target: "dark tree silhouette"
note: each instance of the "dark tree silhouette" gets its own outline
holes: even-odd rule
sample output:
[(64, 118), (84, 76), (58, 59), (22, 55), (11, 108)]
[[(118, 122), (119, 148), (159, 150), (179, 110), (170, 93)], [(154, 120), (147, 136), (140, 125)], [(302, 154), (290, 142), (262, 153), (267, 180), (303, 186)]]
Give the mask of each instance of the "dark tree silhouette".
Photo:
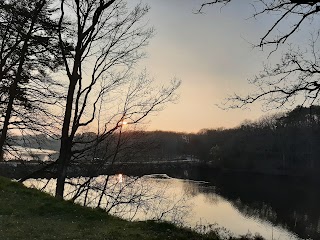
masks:
[[(58, 33), (57, 22), (53, 20), (52, 15), (55, 11), (51, 6), (51, 1), (47, 0), (38, 1), (30, 0), (25, 0), (21, 1), (0, 1), (0, 86), (1, 124), (0, 147), (0, 160), (3, 159), (4, 146), (7, 138), (8, 132), (12, 127), (24, 131), (33, 131), (42, 133), (48, 127), (52, 126), (48, 118), (55, 116), (47, 110), (47, 106), (59, 101), (55, 86), (59, 86), (49, 76), (50, 72), (56, 70), (62, 63), (59, 56), (58, 42), (57, 33)], [(37, 120), (34, 119), (37, 114)]]
[[(57, 176), (56, 197), (63, 197), (67, 168), (73, 159), (77, 158), (96, 147), (102, 140), (119, 129), (121, 131), (124, 121), (129, 125), (138, 123), (150, 113), (161, 109), (165, 103), (172, 101), (175, 97), (174, 93), (179, 85), (177, 81), (168, 87), (152, 88), (152, 82), (145, 73), (134, 78), (131, 70), (138, 60), (145, 55), (140, 51), (148, 42), (153, 33), (152, 29), (146, 28), (142, 20), (143, 16), (148, 12), (149, 8), (140, 4), (132, 10), (128, 10), (125, 1), (105, 0), (88, 0), (72, 1), (62, 0), (60, 5), (61, 15), (59, 23), (61, 27), (67, 19), (72, 21), (67, 35), (60, 31), (59, 39), (67, 77), (68, 85), (61, 136), (61, 146), (57, 163)], [(81, 143), (75, 141), (75, 136), (80, 130), (90, 126), (98, 126), (98, 138), (92, 141), (85, 141), (82, 148), (73, 148), (75, 144), (80, 145)], [(65, 42), (73, 43), (74, 47), (73, 55), (70, 59), (65, 52)]]

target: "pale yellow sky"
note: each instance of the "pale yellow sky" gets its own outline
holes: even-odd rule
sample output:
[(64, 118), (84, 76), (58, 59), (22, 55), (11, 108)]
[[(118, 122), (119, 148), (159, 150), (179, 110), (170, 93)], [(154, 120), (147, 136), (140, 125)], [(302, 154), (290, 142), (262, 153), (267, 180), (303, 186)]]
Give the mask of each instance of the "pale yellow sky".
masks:
[(253, 49), (247, 41), (257, 41), (263, 32), (263, 27), (267, 27), (269, 23), (265, 21), (261, 22), (254, 20), (245, 20), (252, 15), (252, 10), (247, 3), (235, 5), (221, 9), (217, 8), (208, 8), (205, 14), (199, 15), (192, 13), (199, 6), (200, 0), (188, 0), (184, 1), (174, 0), (144, 0), (150, 5), (151, 10), (148, 16), (150, 25), (154, 26), (157, 34), (151, 41), (147, 49), (148, 57), (141, 62), (141, 67), (146, 67), (150, 75), (155, 78), (157, 82), (164, 83), (175, 77), (183, 81), (179, 92), (180, 98), (177, 104), (168, 105), (166, 109), (155, 116), (149, 117), (149, 130), (164, 130), (196, 132), (204, 128), (233, 127), (238, 125), (246, 119), (254, 120), (265, 114), (257, 104), (250, 106), (251, 110), (222, 110), (215, 104), (221, 104), (227, 96), (236, 93), (247, 93), (250, 87), (247, 83), (247, 79), (251, 77), (261, 69), (266, 53), (262, 53), (260, 49)]

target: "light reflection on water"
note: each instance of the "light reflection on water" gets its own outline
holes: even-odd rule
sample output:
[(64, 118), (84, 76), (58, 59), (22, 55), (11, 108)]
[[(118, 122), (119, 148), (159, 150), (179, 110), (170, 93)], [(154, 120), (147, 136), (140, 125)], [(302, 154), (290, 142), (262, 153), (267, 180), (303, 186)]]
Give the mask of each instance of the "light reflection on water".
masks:
[[(91, 189), (87, 191), (85, 187), (76, 202), (87, 205), (92, 207), (96, 207), (100, 198), (99, 190), (102, 189), (106, 179), (108, 179), (107, 189), (106, 193), (101, 200), (100, 207), (113, 214), (123, 218), (133, 220), (162, 219), (185, 224), (183, 225), (194, 227), (198, 225), (207, 225), (217, 223), (219, 227), (223, 227), (229, 230), (236, 235), (242, 235), (249, 232), (254, 233), (258, 233), (266, 239), (294, 240), (299, 238), (285, 229), (279, 226), (273, 226), (270, 222), (254, 217), (242, 214), (238, 209), (236, 202), (230, 202), (215, 192), (215, 188), (205, 183), (151, 175), (140, 178), (132, 178), (118, 175), (116, 176), (100, 176), (90, 180)], [(30, 180), (25, 182), (25, 186), (42, 189), (52, 194), (54, 193), (55, 180), (50, 181), (42, 179)], [(76, 185), (80, 185), (86, 183), (88, 178), (74, 178), (67, 181), (72, 184), (66, 185), (66, 198), (70, 199), (76, 194)], [(267, 208), (268, 214), (275, 214), (272, 210)], [(84, 196), (88, 196), (86, 201)]]
[(281, 227), (277, 226), (273, 226), (270, 222), (264, 221), (258, 218), (250, 217), (243, 215), (236, 207), (236, 206), (215, 192), (215, 188), (204, 183), (203, 183), (173, 179), (172, 183), (175, 189), (184, 189), (184, 193), (188, 195), (188, 202), (192, 204), (192, 216), (188, 218), (188, 224), (193, 227), (198, 224), (203, 225), (217, 223), (219, 227), (224, 227), (236, 235), (243, 235), (249, 232), (253, 233), (258, 233), (266, 239), (272, 239), (288, 240), (299, 239), (298, 237)]
[[(65, 189), (65, 194), (64, 198), (68, 200), (73, 199), (78, 196), (75, 200), (77, 203), (91, 207), (99, 207), (106, 210), (108, 213), (130, 220), (166, 220), (174, 222), (177, 224), (182, 224), (182, 221), (190, 211), (190, 207), (186, 205), (186, 197), (182, 192), (172, 191), (171, 187), (169, 182), (150, 177), (130, 177), (122, 175), (114, 176), (101, 176), (92, 178), (84, 177), (67, 179)], [(55, 179), (31, 179), (24, 182), (26, 186), (43, 190), (52, 195), (54, 194), (56, 181)]]

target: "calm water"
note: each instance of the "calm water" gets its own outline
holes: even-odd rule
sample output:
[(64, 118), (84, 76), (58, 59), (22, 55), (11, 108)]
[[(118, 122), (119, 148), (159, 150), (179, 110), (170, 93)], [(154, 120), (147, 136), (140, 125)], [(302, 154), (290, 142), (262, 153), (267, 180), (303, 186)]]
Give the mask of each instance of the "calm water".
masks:
[[(150, 175), (142, 178), (134, 179), (124, 176), (120, 178), (116, 176), (110, 177), (107, 189), (112, 189), (101, 201), (101, 207), (118, 216), (133, 220), (158, 219), (165, 219), (193, 227), (204, 225), (216, 224), (229, 230), (236, 235), (241, 235), (249, 232), (258, 233), (267, 239), (278, 239), (282, 240), (295, 239), (320, 239), (320, 210), (319, 206), (320, 196), (317, 187), (303, 182), (284, 179), (269, 179), (258, 177), (232, 179), (228, 177), (221, 177), (212, 179), (208, 182), (176, 179), (163, 176)], [(39, 180), (29, 180), (25, 185), (41, 188), (45, 186), (44, 190), (52, 193), (55, 181)], [(88, 199), (84, 202), (83, 195), (76, 200), (80, 203), (96, 207), (100, 195), (91, 190), (87, 192)], [(107, 176), (101, 176), (91, 181), (92, 186), (97, 189), (103, 185)], [(74, 187), (68, 186), (66, 198), (71, 198), (74, 193)], [(69, 179), (74, 183), (83, 183), (88, 179)], [(139, 204), (133, 201), (140, 197)], [(129, 203), (116, 205), (120, 202)]]

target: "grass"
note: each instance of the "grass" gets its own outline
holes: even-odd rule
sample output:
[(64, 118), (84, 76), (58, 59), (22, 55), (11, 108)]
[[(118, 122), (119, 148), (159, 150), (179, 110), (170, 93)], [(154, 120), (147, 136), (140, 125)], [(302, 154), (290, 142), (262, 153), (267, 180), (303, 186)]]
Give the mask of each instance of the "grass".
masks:
[(181, 228), (169, 223), (161, 223), (152, 221), (138, 222), (130, 222), (108, 215), (100, 209), (92, 209), (80, 206), (67, 201), (59, 200), (47, 194), (34, 189), (28, 189), (19, 183), (13, 182), (6, 178), (0, 177), (0, 240), (16, 240), (14, 239), (34, 240), (38, 239), (45, 240), (59, 239), (63, 240), (67, 239), (78, 240), (101, 240), (105, 239), (112, 240), (161, 240), (168, 239), (177, 240), (181, 239), (196, 240), (219, 240), (219, 237), (214, 233), (203, 235), (197, 233), (189, 229)]

